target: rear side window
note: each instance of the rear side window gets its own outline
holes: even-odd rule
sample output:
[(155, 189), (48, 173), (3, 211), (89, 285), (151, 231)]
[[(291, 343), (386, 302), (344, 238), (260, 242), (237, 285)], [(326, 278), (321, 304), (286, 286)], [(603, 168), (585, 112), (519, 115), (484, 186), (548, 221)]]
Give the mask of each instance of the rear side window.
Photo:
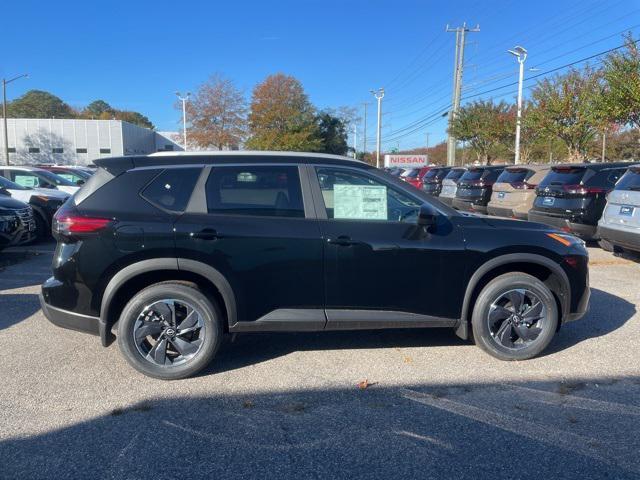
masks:
[(78, 205), (104, 185), (114, 178), (114, 176), (106, 170), (102, 168), (98, 168), (96, 172), (91, 176), (74, 196), (74, 203)]
[(586, 172), (586, 168), (576, 168), (568, 167), (566, 168), (552, 168), (540, 183), (540, 187), (543, 187), (553, 185), (579, 185)]
[(615, 188), (617, 190), (640, 190), (640, 168), (630, 168), (620, 179)]
[(588, 179), (585, 183), (590, 186), (600, 187), (607, 189), (612, 189), (616, 183), (625, 172), (627, 168), (622, 168), (608, 169), (608, 168), (598, 172), (592, 177)]
[(218, 167), (213, 168), (207, 181), (206, 186), (207, 207), (209, 213), (282, 217), (291, 217), (304, 218), (304, 210), (298, 170), (297, 166), (248, 166)]
[(201, 168), (171, 168), (163, 171), (152, 180), (143, 190), (141, 194), (143, 198), (158, 207), (177, 212), (183, 212), (186, 208), (196, 183), (201, 172)]

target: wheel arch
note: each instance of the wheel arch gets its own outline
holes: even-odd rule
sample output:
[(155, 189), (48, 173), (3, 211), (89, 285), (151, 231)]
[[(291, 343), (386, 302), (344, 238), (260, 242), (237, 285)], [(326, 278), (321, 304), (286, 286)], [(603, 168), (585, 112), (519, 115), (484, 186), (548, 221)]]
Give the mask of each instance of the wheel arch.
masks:
[(225, 331), (237, 322), (237, 304), (235, 295), (228, 281), (217, 269), (199, 261), (177, 258), (155, 258), (141, 261), (131, 264), (117, 272), (108, 283), (101, 299), (99, 331), (103, 346), (109, 345), (114, 339), (111, 329), (118, 320), (121, 312), (127, 302), (141, 289), (153, 284), (172, 280), (192, 283), (203, 289), (210, 296), (217, 301), (224, 316)]
[(562, 322), (562, 318), (569, 312), (571, 291), (568, 276), (556, 262), (542, 255), (525, 253), (502, 255), (489, 260), (480, 266), (471, 277), (465, 291), (459, 324), (456, 330), (456, 334), (463, 339), (469, 339), (469, 325), (471, 313), (478, 295), (485, 285), (498, 276), (510, 272), (520, 272), (529, 274), (543, 281), (549, 288), (555, 297), (560, 315), (559, 327)]

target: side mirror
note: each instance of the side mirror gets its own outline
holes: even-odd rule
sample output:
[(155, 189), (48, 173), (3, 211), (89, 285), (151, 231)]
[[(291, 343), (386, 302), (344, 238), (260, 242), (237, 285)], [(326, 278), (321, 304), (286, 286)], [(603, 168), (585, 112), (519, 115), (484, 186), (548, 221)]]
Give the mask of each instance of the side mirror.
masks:
[(429, 205), (423, 204), (420, 208), (418, 216), (417, 224), (426, 227), (430, 227), (436, 224), (437, 219), (437, 215)]
[(84, 180), (80, 179), (76, 181), (76, 185), (79, 186), (83, 185), (85, 182)]
[(5, 195), (11, 197), (11, 193), (4, 187), (0, 187), (0, 195)]

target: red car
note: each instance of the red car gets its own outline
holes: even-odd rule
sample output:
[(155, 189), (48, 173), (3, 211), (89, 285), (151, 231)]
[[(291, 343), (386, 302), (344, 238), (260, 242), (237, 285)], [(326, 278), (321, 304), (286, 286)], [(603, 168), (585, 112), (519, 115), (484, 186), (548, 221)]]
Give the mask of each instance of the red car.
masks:
[(403, 174), (401, 178), (408, 183), (421, 190), (423, 186), (423, 178), (429, 170), (435, 167), (433, 166), (427, 166), (423, 167), (410, 169), (407, 173)]

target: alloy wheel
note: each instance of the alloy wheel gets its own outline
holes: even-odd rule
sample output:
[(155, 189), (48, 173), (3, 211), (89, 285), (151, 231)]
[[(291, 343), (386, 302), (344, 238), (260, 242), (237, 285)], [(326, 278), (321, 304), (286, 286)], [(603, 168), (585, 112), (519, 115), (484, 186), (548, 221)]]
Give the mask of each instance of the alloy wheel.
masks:
[(146, 360), (155, 365), (170, 366), (176, 366), (187, 362), (199, 352), (204, 342), (205, 328), (202, 314), (192, 305), (182, 300), (170, 299), (163, 299), (146, 306), (138, 316), (134, 324), (133, 337), (138, 353)]
[(545, 326), (547, 315), (547, 310), (539, 296), (530, 290), (521, 288), (510, 290), (500, 294), (490, 306), (487, 318), (489, 331), (494, 341), (503, 347), (514, 350), (519, 350), (527, 347), (536, 341)]

